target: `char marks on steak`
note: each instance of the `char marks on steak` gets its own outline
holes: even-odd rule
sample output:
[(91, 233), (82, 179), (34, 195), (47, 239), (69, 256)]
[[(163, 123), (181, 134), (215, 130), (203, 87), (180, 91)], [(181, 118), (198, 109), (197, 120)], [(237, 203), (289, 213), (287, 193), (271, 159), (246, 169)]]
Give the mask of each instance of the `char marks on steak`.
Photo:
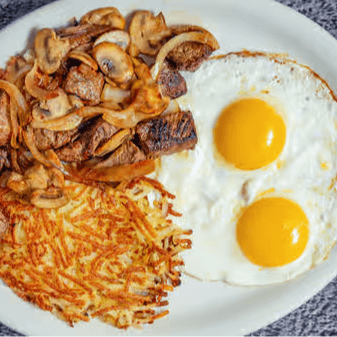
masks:
[(207, 59), (212, 52), (212, 48), (209, 45), (198, 42), (188, 41), (181, 44), (174, 49), (168, 54), (168, 58), (175, 66), (179, 70), (195, 71), (201, 64), (205, 59)]
[(78, 68), (77, 66), (71, 67), (69, 72), (65, 81), (65, 90), (67, 93), (76, 95), (90, 105), (96, 105), (100, 102), (100, 98), (104, 83), (104, 78), (102, 73), (95, 71), (85, 64), (81, 64)]
[(192, 113), (189, 111), (184, 111), (182, 112), (169, 114), (140, 122), (136, 127), (136, 144), (145, 152), (147, 159), (153, 159), (163, 155), (168, 155), (188, 149), (193, 149), (197, 141), (197, 135)]
[(165, 62), (158, 78), (158, 83), (160, 86), (161, 92), (163, 96), (168, 96), (173, 99), (177, 98), (187, 93), (187, 86), (185, 80), (178, 70), (171, 65), (167, 62)]
[(59, 149), (57, 152), (59, 159), (68, 162), (78, 162), (87, 160), (93, 157), (96, 149), (102, 144), (111, 138), (119, 129), (105, 121), (100, 117), (94, 118), (86, 125), (81, 128), (79, 137), (74, 141)]

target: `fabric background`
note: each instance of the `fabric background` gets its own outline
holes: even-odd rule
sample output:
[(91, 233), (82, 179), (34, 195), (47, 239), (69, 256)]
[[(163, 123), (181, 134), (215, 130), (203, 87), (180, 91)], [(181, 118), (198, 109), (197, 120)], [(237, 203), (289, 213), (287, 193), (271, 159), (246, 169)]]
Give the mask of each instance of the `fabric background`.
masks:
[[(250, 336), (318, 336), (337, 336), (337, 277), (331, 282), (325, 288), (311, 299), (296, 310), (279, 320), (251, 334)], [(316, 22), (336, 38), (337, 38), (337, 0), (276, 0), (294, 9)], [(56, 0), (0, 0), (0, 30), (13, 21), (34, 10)], [(0, 336), (16, 336), (21, 334), (11, 329), (0, 323)]]

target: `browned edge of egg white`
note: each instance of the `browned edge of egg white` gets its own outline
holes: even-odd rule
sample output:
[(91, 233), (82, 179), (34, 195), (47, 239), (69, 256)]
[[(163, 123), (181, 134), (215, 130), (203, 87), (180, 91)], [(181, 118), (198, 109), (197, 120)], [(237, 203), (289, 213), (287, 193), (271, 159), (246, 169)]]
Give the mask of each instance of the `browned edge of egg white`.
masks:
[(308, 66), (298, 62), (296, 60), (288, 58), (288, 53), (272, 53), (257, 51), (250, 51), (245, 49), (238, 52), (230, 52), (226, 54), (211, 56), (208, 60), (224, 59), (232, 55), (243, 57), (266, 57), (278, 64), (285, 64), (290, 63), (295, 64), (304, 68), (310, 71), (313, 76), (323, 82), (327, 87), (333, 99), (337, 102), (337, 96), (332, 89), (327, 81), (323, 78), (316, 72)]

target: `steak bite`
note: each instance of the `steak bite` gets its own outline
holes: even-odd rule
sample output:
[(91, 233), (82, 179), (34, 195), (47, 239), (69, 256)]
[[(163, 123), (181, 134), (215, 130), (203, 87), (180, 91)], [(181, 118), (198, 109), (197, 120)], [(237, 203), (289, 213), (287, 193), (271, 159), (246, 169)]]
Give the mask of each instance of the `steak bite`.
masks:
[(173, 99), (177, 98), (187, 93), (187, 86), (185, 80), (178, 70), (171, 65), (167, 62), (165, 62), (159, 75), (158, 79), (158, 83), (160, 86), (161, 92), (163, 96), (168, 96)]
[(100, 98), (104, 83), (104, 77), (102, 73), (95, 71), (87, 65), (82, 64), (78, 67), (71, 67), (65, 82), (64, 88), (67, 93), (76, 95), (90, 105), (96, 105), (100, 102)]
[(82, 127), (80, 131), (80, 136), (74, 141), (59, 149), (57, 152), (59, 159), (68, 162), (78, 162), (87, 160), (91, 158), (94, 154), (98, 146), (102, 144), (111, 138), (119, 129), (105, 121), (100, 117), (95, 119)]
[(211, 54), (213, 52), (212, 47), (207, 44), (202, 43), (198, 42), (188, 41), (183, 43), (177, 47), (168, 54), (168, 58), (175, 66), (179, 70), (194, 71), (198, 69), (202, 62), (208, 58)]
[(65, 131), (53, 131), (45, 129), (39, 128), (41, 129), (34, 129), (34, 135), (37, 148), (40, 150), (57, 149), (67, 144), (72, 141), (77, 137), (79, 132), (77, 128), (71, 130)]
[(197, 134), (192, 114), (189, 110), (184, 112), (174, 113), (158, 117), (140, 122), (136, 127), (136, 141), (139, 146), (145, 153), (148, 159), (153, 159), (163, 155), (169, 155), (184, 150), (193, 149), (197, 141)]
[(7, 147), (1, 147), (0, 150), (0, 170), (1, 172), (4, 166), (8, 168), (10, 167), (10, 163), (8, 157), (8, 151)]
[(10, 118), (9, 105), (9, 96), (4, 92), (2, 92), (0, 96), (0, 146), (4, 146), (10, 142), (11, 134)]

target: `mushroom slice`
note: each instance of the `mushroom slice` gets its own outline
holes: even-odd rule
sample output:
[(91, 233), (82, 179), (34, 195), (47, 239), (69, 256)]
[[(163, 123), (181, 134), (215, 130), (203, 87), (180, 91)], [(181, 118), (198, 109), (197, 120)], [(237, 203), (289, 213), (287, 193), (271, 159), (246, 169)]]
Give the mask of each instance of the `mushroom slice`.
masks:
[(141, 53), (148, 55), (153, 56), (157, 54), (162, 45), (163, 40), (167, 37), (171, 35), (171, 31), (166, 25), (165, 19), (162, 13), (159, 13), (156, 17), (149, 11), (137, 11), (134, 15), (131, 21), (129, 28), (130, 35), (133, 48), (131, 52), (132, 56), (136, 56)]
[(123, 50), (127, 50), (130, 44), (131, 39), (129, 34), (127, 32), (120, 30), (116, 30), (105, 33), (98, 37), (94, 43), (94, 47), (100, 43), (105, 42), (110, 42), (116, 44), (122, 48)]
[(94, 70), (96, 71), (98, 70), (98, 66), (96, 62), (88, 53), (81, 51), (74, 51), (74, 50), (70, 52), (68, 56), (70, 58), (76, 59), (84, 63), (89, 66)]
[(190, 32), (194, 31), (199, 32), (208, 32), (206, 29), (200, 26), (195, 25), (183, 24), (175, 24), (177, 25), (173, 25), (169, 26), (170, 29), (172, 33), (172, 35), (178, 35), (186, 32)]
[(26, 170), (25, 174), (24, 172), (24, 177), (27, 182), (32, 190), (39, 189), (46, 189), (48, 186), (49, 176), (48, 172), (44, 167), (42, 164), (37, 164)]
[(63, 206), (67, 204), (69, 199), (67, 195), (61, 189), (53, 188), (46, 189), (48, 190), (38, 189), (36, 190), (31, 193), (31, 203), (35, 205), (36, 207), (41, 208), (58, 208)]
[(105, 144), (100, 147), (95, 151), (95, 155), (100, 157), (104, 156), (110, 152), (114, 151), (116, 149), (126, 141), (131, 139), (133, 137), (133, 133), (132, 129), (123, 129), (112, 136)]
[(65, 115), (70, 111), (72, 107), (69, 101), (67, 94), (61, 89), (59, 89), (59, 96), (45, 101), (40, 101), (40, 103), (35, 105), (32, 110), (32, 116), (35, 121), (41, 121), (50, 120), (61, 117)]
[(107, 42), (103, 42), (93, 47), (93, 55), (103, 73), (110, 77), (114, 81), (118, 83), (124, 83), (130, 80), (134, 74), (133, 65), (131, 60), (127, 53), (119, 46), (113, 43)]
[(55, 187), (61, 188), (64, 186), (64, 182), (65, 182), (63, 173), (59, 170), (53, 167), (48, 169), (49, 177), (49, 185), (51, 185)]
[(17, 193), (22, 194), (28, 193), (30, 189), (30, 185), (28, 183), (21, 174), (12, 171), (7, 182), (7, 187), (9, 187), (9, 188)]
[(39, 31), (38, 31), (34, 41), (34, 46), (37, 59), (37, 63), (40, 69), (47, 74), (52, 74), (60, 67), (61, 61), (68, 51), (69, 51), (70, 45), (69, 41), (66, 39), (63, 40), (58, 37), (53, 29), (45, 28)]
[(104, 8), (99, 8), (91, 11), (87, 13), (81, 17), (80, 24), (103, 25), (107, 26), (111, 26), (111, 28), (115, 28), (119, 29), (124, 30), (126, 21), (117, 8), (113, 7), (102, 7)]
[(125, 90), (118, 87), (113, 87), (110, 85), (106, 83), (103, 89), (101, 96), (101, 101), (104, 102), (108, 102), (110, 101), (118, 103), (123, 103), (129, 99), (130, 97), (130, 90)]

